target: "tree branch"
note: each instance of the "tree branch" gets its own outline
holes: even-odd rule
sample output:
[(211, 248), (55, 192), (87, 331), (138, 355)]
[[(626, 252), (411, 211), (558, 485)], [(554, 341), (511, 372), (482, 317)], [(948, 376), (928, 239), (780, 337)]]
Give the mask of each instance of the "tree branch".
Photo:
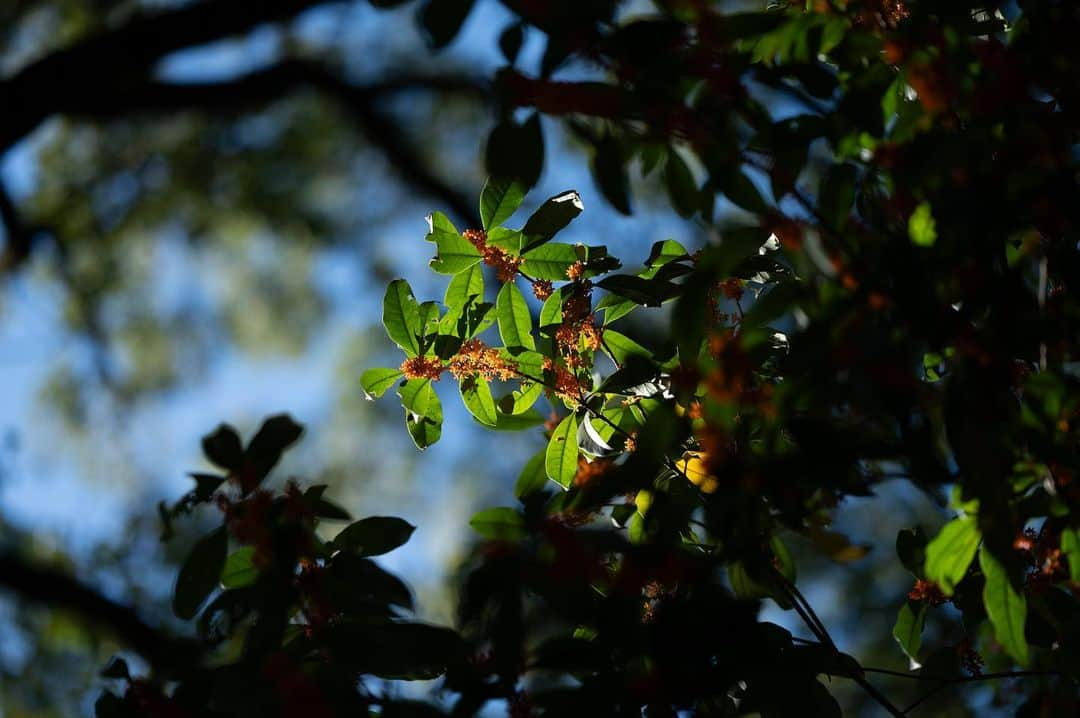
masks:
[(29, 65), (13, 76), (0, 83), (0, 106), (6, 108), (0, 126), (0, 152), (5, 150), (50, 116), (61, 112), (64, 103), (85, 101), (95, 95), (117, 96), (132, 84), (150, 76), (157, 62), (166, 55), (182, 48), (200, 45), (245, 32), (261, 24), (289, 19), (309, 8), (341, 0), (204, 0), (175, 9), (139, 16), (119, 28), (94, 35)]
[(122, 94), (98, 93), (70, 97), (63, 100), (61, 111), (67, 114), (105, 119), (147, 112), (157, 113), (190, 110), (238, 111), (267, 104), (297, 89), (310, 87), (336, 100), (353, 118), (370, 141), (382, 150), (405, 182), (442, 203), (473, 227), (481, 224), (474, 203), (435, 175), (413, 147), (413, 141), (402, 132), (397, 122), (378, 109), (378, 100), (387, 94), (413, 90), (429, 90), (458, 93), (486, 99), (491, 95), (484, 81), (466, 76), (444, 75), (401, 74), (363, 85), (351, 84), (319, 62), (292, 59), (222, 83), (167, 83), (148, 79), (130, 86)]
[(0, 584), (23, 598), (52, 607), (60, 607), (76, 613), (94, 628), (105, 627), (142, 656), (154, 667), (168, 672), (190, 669), (199, 652), (194, 643), (166, 636), (146, 623), (130, 609), (110, 600), (66, 574), (50, 569), (32, 565), (10, 552), (0, 553)]

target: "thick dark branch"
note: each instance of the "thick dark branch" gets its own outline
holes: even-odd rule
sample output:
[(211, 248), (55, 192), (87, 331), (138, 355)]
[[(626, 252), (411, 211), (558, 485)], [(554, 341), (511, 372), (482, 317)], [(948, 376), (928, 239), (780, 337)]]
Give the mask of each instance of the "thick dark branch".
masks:
[(414, 142), (402, 132), (398, 123), (377, 108), (378, 100), (389, 93), (418, 89), (460, 93), (485, 98), (489, 96), (488, 86), (480, 80), (462, 76), (401, 74), (364, 85), (351, 84), (329, 70), (322, 63), (300, 60), (287, 60), (271, 67), (221, 83), (171, 83), (149, 80), (134, 84), (121, 94), (97, 93), (68, 97), (62, 101), (61, 111), (68, 114), (103, 119), (132, 115), (143, 112), (170, 112), (184, 110), (236, 111), (262, 106), (299, 88), (310, 87), (338, 101), (350, 114), (371, 142), (382, 150), (405, 181), (419, 191), (434, 198), (472, 226), (479, 226), (479, 218), (473, 203), (434, 174), (426, 162), (413, 148)]
[(0, 105), (5, 109), (0, 124), (0, 151), (5, 150), (36, 127), (41, 121), (61, 111), (65, 102), (84, 100), (95, 94), (114, 96), (124, 91), (131, 83), (150, 76), (158, 60), (179, 49), (196, 46), (243, 33), (261, 24), (288, 19), (311, 7), (326, 4), (334, 0), (204, 0), (177, 9), (140, 16), (119, 28), (92, 36), (68, 48), (56, 52), (32, 64), (0, 83)]
[(9, 553), (0, 554), (0, 584), (21, 597), (54, 608), (59, 607), (76, 613), (95, 629), (102, 628), (109, 630), (156, 668), (170, 673), (190, 669), (199, 653), (193, 644), (166, 636), (147, 624), (130, 609), (110, 600), (66, 574), (50, 569), (32, 565)]

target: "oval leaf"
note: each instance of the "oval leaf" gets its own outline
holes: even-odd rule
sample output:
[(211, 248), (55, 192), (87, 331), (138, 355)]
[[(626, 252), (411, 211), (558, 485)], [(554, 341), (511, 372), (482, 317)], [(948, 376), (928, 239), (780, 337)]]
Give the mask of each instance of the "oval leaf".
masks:
[(951, 595), (955, 587), (963, 578), (976, 553), (981, 537), (974, 518), (970, 516), (964, 516), (955, 519), (946, 524), (939, 533), (926, 547), (926, 559), (925, 572), (928, 579), (937, 583), (946, 595)]
[(418, 304), (407, 281), (400, 278), (391, 282), (387, 288), (383, 302), (383, 325), (390, 339), (396, 343), (409, 357), (416, 357), (419, 352), (418, 335), (420, 331), (420, 318)]
[(488, 178), (481, 193), (480, 204), (480, 214), (484, 229), (487, 230), (500, 225), (516, 211), (524, 199), (524, 191), (520, 183), (513, 179), (501, 178)]
[(403, 373), (399, 369), (383, 368), (373, 368), (364, 371), (361, 377), (361, 384), (365, 393), (365, 397), (370, 400), (380, 397), (402, 377)]
[(1027, 606), (1025, 596), (1015, 589), (1003, 565), (983, 547), (979, 555), (979, 563), (985, 578), (983, 593), (983, 602), (990, 621), (994, 628), (995, 637), (1009, 655), (1013, 657), (1019, 665), (1026, 667), (1029, 663), (1029, 652), (1024, 630), (1027, 613)]
[(578, 423), (575, 415), (571, 414), (561, 421), (553, 433), (545, 454), (545, 469), (548, 477), (552, 479), (565, 488), (569, 488), (572, 484), (577, 471), (578, 455), (577, 437)]
[(222, 526), (209, 533), (196, 543), (179, 572), (173, 598), (172, 607), (175, 615), (184, 620), (192, 619), (210, 594), (217, 588), (226, 560), (228, 541), (226, 529)]
[(513, 280), (503, 285), (496, 300), (496, 314), (501, 338), (505, 346), (510, 349), (523, 348), (534, 350), (536, 346), (531, 333), (532, 327), (531, 314), (525, 298)]
[(331, 544), (334, 549), (352, 552), (361, 557), (379, 556), (394, 550), (407, 542), (415, 530), (414, 526), (400, 518), (394, 517), (374, 516), (362, 519), (351, 524), (340, 532), (334, 539)]

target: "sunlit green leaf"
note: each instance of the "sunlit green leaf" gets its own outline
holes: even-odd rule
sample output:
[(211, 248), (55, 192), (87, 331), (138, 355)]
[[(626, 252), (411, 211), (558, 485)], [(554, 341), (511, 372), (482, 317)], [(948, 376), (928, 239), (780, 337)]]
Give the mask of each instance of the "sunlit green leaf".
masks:
[(525, 298), (515, 282), (511, 281), (504, 284), (498, 295), (496, 302), (496, 313), (501, 337), (505, 346), (512, 349), (519, 348), (535, 349), (535, 342), (531, 334), (532, 324), (531, 313)]
[(905, 602), (898, 613), (892, 632), (893, 637), (910, 660), (912, 669), (919, 667), (919, 654), (921, 649), (922, 637), (927, 607), (926, 603)]
[(361, 376), (361, 384), (367, 398), (372, 399), (380, 397), (400, 379), (402, 378), (403, 374), (399, 369), (385, 368), (372, 368), (363, 372)]
[(527, 251), (523, 255), (525, 260), (520, 268), (522, 272), (535, 279), (544, 279), (554, 281), (567, 280), (567, 269), (580, 260), (574, 246), (561, 243), (548, 243)]
[(419, 345), (417, 336), (420, 332), (419, 306), (408, 283), (402, 279), (396, 279), (389, 284), (385, 293), (383, 303), (383, 324), (388, 335), (410, 358), (419, 354)]
[(469, 524), (476, 532), (488, 539), (509, 540), (517, 540), (525, 537), (526, 533), (524, 518), (515, 509), (503, 507), (485, 509), (476, 514), (470, 519)]
[(221, 585), (226, 589), (241, 588), (252, 584), (258, 579), (259, 571), (254, 562), (255, 548), (251, 546), (241, 548), (229, 555), (224, 565), (220, 578)]
[(459, 384), (460, 394), (467, 409), (480, 423), (494, 427), (498, 421), (496, 406), (488, 382), (479, 377), (463, 379)]
[(1029, 663), (1029, 650), (1025, 635), (1025, 625), (1027, 614), (1027, 603), (1023, 594), (1015, 588), (1007, 572), (1000, 562), (984, 547), (979, 553), (979, 563), (985, 578), (983, 593), (983, 602), (989, 619), (994, 628), (995, 637), (1009, 655), (1013, 657), (1019, 665), (1026, 667)]
[(460, 235), (442, 234), (437, 234), (435, 238), (437, 250), (436, 256), (430, 261), (430, 267), (436, 272), (443, 274), (456, 274), (466, 270), (480, 262), (481, 255), (478, 249), (470, 242)]
[(489, 178), (485, 184), (481, 193), (480, 204), (480, 214), (484, 229), (488, 231), (500, 225), (512, 215), (524, 200), (524, 191), (520, 183), (513, 179), (501, 178)]
[(936, 223), (932, 213), (931, 207), (928, 203), (924, 202), (917, 206), (909, 220), (908, 229), (911, 242), (917, 246), (926, 247), (931, 247), (936, 243), (937, 237)]
[(553, 433), (546, 452), (545, 461), (545, 468), (548, 476), (565, 488), (569, 488), (572, 484), (577, 471), (578, 457), (579, 453), (577, 439), (578, 423), (575, 414), (570, 414), (562, 420)]
[(963, 516), (954, 519), (945, 525), (935, 538), (927, 545), (925, 571), (928, 579), (937, 583), (946, 595), (952, 595), (953, 589), (963, 578), (974, 557), (982, 537), (974, 518), (970, 516)]

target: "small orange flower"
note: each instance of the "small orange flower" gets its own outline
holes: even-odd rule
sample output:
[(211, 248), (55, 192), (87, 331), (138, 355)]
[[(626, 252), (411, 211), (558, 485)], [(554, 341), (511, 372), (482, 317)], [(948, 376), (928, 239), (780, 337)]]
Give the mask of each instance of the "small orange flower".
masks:
[(554, 290), (552, 282), (548, 280), (535, 280), (532, 285), (532, 289), (535, 297), (540, 301), (544, 301), (550, 297), (553, 294)]
[(505, 381), (515, 377), (518, 367), (516, 363), (502, 357), (498, 350), (488, 347), (481, 341), (477, 339), (472, 339), (465, 342), (455, 355), (449, 360), (448, 368), (451, 374), (458, 379), (480, 376), (489, 381), (496, 379)]
[(519, 257), (514, 257), (499, 247), (488, 245), (486, 241), (487, 235), (483, 230), (467, 229), (461, 235), (481, 253), (484, 263), (495, 268), (497, 277), (503, 283), (513, 280), (524, 260)]

